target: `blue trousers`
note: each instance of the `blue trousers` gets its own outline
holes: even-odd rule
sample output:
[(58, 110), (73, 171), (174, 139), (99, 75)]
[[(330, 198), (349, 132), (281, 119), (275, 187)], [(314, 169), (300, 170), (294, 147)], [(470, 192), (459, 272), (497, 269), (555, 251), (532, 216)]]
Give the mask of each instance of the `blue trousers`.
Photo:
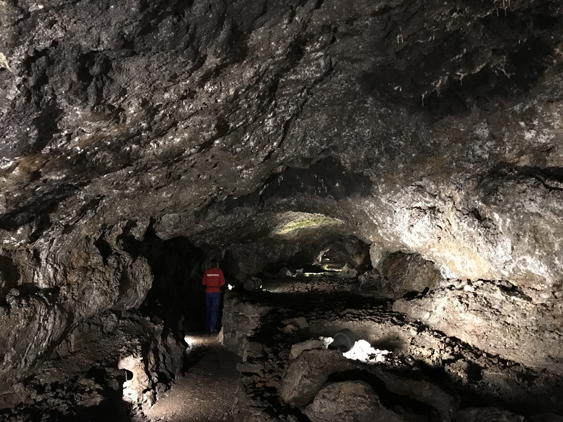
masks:
[(211, 331), (217, 330), (217, 325), (219, 310), (220, 306), (221, 292), (213, 292), (211, 293), (206, 293), (206, 330)]

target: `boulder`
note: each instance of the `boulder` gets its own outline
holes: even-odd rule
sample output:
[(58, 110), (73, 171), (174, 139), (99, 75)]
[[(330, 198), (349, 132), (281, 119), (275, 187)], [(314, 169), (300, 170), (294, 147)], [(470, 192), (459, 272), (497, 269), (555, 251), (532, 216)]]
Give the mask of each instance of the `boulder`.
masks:
[(458, 405), (456, 398), (445, 392), (438, 386), (425, 380), (418, 380), (405, 378), (388, 372), (377, 370), (376, 374), (384, 383), (386, 387), (390, 392), (401, 395), (406, 396), (428, 405), (436, 409), (441, 421), (451, 421), (456, 412)]
[(255, 289), (255, 285), (254, 280), (250, 279), (249, 279), (245, 281), (243, 285), (243, 289), (246, 291), (251, 291)]
[(524, 417), (505, 410), (490, 407), (488, 408), (467, 408), (457, 413), (456, 422), (524, 422), (525, 418)]
[(348, 381), (344, 382), (332, 383), (322, 389), (315, 397), (313, 403), (303, 411), (309, 417), (312, 422), (330, 422), (334, 421), (345, 422), (402, 422), (405, 420), (390, 410), (382, 406), (378, 397), (369, 384), (362, 381)]
[(261, 318), (269, 312), (270, 308), (249, 302), (241, 301), (236, 293), (232, 292), (227, 292), (224, 296), (223, 321), (223, 338), (222, 342), (225, 347), (243, 357), (243, 361), (254, 353), (256, 348), (254, 344), (248, 340), (261, 324)]
[[(309, 325), (307, 320), (303, 317), (300, 317), (296, 318), (288, 319), (281, 322), (287, 325), (286, 326), (283, 330), (294, 331), (302, 331), (307, 330), (309, 329)], [(289, 326), (290, 328), (287, 327)]]
[(148, 292), (152, 286), (153, 280), (153, 275), (150, 266), (145, 258), (140, 257), (127, 266), (124, 266), (122, 274), (120, 278), (119, 295), (112, 309), (121, 311), (129, 309), (136, 309), (142, 304), (146, 297)]
[(354, 268), (350, 268), (346, 263), (344, 266), (338, 274), (338, 277), (343, 278), (354, 278), (358, 275), (358, 271)]
[(381, 284), (381, 295), (396, 299), (403, 297), (406, 294), (412, 292), (419, 292), (437, 287), (442, 279), (441, 273), (434, 263), (423, 258), (418, 254), (407, 254), (400, 252), (389, 254), (389, 255), (383, 259), (381, 266), (381, 271), (383, 278), (380, 280)]
[(308, 350), (319, 349), (323, 349), (326, 347), (322, 341), (313, 339), (302, 342), (298, 343), (292, 345), (290, 355), (290, 359), (295, 359), (299, 357), (301, 353)]
[(324, 385), (328, 378), (332, 373), (349, 369), (352, 365), (343, 357), (341, 352), (334, 350), (310, 350), (304, 352), (288, 366), (282, 378), (278, 392), (281, 398), (287, 403), (296, 407), (300, 407), (306, 405), (311, 402)]

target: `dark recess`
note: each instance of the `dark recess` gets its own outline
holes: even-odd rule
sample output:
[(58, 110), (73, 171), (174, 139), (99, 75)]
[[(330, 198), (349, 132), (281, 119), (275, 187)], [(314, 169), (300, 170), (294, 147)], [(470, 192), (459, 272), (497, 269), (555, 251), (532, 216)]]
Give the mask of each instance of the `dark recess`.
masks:
[(12, 259), (7, 256), (0, 256), (0, 303), (3, 303), (7, 294), (11, 291), (10, 290), (17, 287), (20, 276), (19, 270)]
[(153, 272), (154, 278), (153, 285), (140, 309), (143, 313), (162, 319), (165, 323), (165, 330), (183, 336), (183, 330), (196, 331), (202, 331), (204, 326), (205, 305), (204, 300), (204, 288), (201, 284), (201, 277), (203, 273), (200, 265), (204, 258), (204, 252), (195, 247), (186, 237), (179, 237), (164, 241), (159, 238), (153, 231), (148, 230), (142, 242), (137, 241), (124, 235), (121, 239), (128, 250), (133, 256), (143, 255), (147, 260)]

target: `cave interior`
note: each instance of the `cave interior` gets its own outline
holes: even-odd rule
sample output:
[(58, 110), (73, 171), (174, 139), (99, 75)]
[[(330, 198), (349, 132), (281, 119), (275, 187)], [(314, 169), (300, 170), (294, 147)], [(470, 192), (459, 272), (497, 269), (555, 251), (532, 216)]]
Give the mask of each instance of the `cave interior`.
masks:
[[(2, 422), (99, 421), (362, 422), (563, 422), (563, 41), (563, 4), (554, 0), (153, 0), (0, 0), (0, 418)], [(205, 332), (205, 291), (201, 276), (215, 261), (225, 274), (218, 334)], [(200, 406), (204, 414), (156, 414), (160, 404), (174, 398), (190, 411)], [(205, 396), (222, 395), (216, 405), (188, 390), (197, 386)], [(202, 374), (214, 365), (222, 374)]]

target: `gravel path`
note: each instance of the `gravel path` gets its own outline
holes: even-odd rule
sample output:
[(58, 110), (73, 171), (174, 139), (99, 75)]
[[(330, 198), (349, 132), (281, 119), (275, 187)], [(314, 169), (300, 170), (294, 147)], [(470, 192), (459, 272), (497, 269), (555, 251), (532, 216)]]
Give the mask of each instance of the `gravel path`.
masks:
[(178, 380), (167, 395), (161, 399), (150, 409), (144, 412), (149, 421), (174, 422), (206, 422), (233, 421), (232, 412), (237, 389), (239, 385), (239, 374), (236, 368), (238, 357), (219, 344), (216, 336), (206, 338), (195, 338), (196, 343), (192, 352), (199, 358), (192, 367), (188, 370), (183, 378)]

